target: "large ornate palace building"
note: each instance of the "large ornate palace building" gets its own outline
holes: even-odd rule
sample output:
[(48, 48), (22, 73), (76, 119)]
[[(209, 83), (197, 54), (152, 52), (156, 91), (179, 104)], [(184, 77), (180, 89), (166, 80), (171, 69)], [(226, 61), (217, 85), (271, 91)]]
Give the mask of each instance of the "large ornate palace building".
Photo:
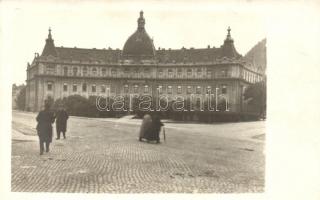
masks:
[(229, 27), (226, 38), (220, 48), (208, 47), (201, 49), (187, 48), (177, 49), (155, 49), (153, 42), (145, 30), (145, 19), (141, 10), (138, 20), (138, 28), (127, 40), (122, 50), (116, 49), (89, 49), (56, 47), (50, 31), (41, 55), (36, 54), (32, 63), (27, 65), (27, 86), (26, 107), (33, 111), (38, 111), (43, 105), (45, 99), (49, 96), (56, 99), (78, 94), (86, 97), (102, 95), (109, 91), (111, 95), (146, 94), (152, 94), (156, 91), (169, 96), (176, 95), (185, 96), (192, 93), (196, 95), (206, 94), (208, 91), (229, 97), (229, 111), (239, 113), (247, 111), (243, 97), (243, 93), (246, 87), (263, 79), (265, 67), (259, 66), (237, 52), (234, 46), (234, 41), (231, 36)]

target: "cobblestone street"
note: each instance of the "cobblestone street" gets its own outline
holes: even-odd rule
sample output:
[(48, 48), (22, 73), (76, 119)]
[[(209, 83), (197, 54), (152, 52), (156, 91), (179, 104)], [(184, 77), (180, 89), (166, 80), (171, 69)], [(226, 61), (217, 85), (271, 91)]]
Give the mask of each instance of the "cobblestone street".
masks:
[(36, 113), (30, 113), (13, 111), (12, 134), (12, 176), (11, 191), (16, 192), (65, 192), (102, 193), (169, 193), (173, 192), (184, 193), (222, 193), (245, 192), (264, 192), (264, 184), (265, 158), (264, 151), (265, 121), (252, 122), (209, 124), (199, 124), (165, 123), (166, 131), (166, 142), (161, 134), (161, 144), (154, 144), (138, 141), (138, 134), (141, 120), (125, 118), (119, 119), (101, 119), (74, 117), (70, 117), (68, 124), (67, 140), (53, 140), (50, 152), (40, 156), (38, 140), (36, 133)]

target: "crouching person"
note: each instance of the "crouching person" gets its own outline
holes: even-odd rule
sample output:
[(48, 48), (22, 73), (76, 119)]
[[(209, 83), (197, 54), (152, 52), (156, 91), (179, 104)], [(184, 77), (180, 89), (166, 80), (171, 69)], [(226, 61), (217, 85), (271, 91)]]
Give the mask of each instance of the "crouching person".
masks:
[(49, 105), (46, 101), (45, 103), (44, 110), (40, 111), (36, 118), (37, 122), (38, 122), (37, 127), (37, 132), (39, 137), (40, 151), (40, 155), (42, 155), (44, 151), (44, 143), (46, 147), (46, 152), (49, 152), (49, 148), (50, 144), (52, 141), (52, 123), (54, 123), (55, 119), (54, 111), (53, 113), (50, 109), (50, 103)]

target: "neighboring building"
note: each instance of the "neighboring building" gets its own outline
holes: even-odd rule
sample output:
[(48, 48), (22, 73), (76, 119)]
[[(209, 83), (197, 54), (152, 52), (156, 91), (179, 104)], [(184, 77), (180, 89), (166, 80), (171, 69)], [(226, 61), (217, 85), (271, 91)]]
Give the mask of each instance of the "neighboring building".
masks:
[(155, 94), (159, 91), (170, 96), (176, 95), (187, 96), (191, 93), (202, 95), (210, 91), (215, 94), (217, 90), (219, 96), (223, 95), (229, 98), (229, 112), (238, 113), (246, 112), (243, 105), (243, 92), (248, 85), (262, 80), (262, 73), (247, 63), (243, 56), (238, 53), (234, 46), (234, 41), (231, 37), (230, 28), (228, 28), (228, 32), (223, 44), (220, 48), (210, 47), (199, 49), (155, 49), (153, 42), (145, 30), (145, 21), (142, 10), (138, 19), (138, 28), (127, 40), (122, 51), (118, 49), (90, 49), (55, 47), (50, 28), (42, 54), (36, 54), (32, 64), (28, 64), (27, 71), (27, 107), (33, 111), (39, 111), (48, 95), (55, 99), (61, 98), (76, 94), (88, 97), (92, 95), (103, 95), (109, 92), (113, 95), (144, 94)]
[(263, 40), (256, 44), (244, 57), (245, 60), (249, 63), (249, 67), (253, 68), (253, 69), (258, 71), (260, 73), (265, 75), (266, 73), (267, 58), (266, 57), (267, 53), (266, 52), (266, 39), (263, 39)]
[(12, 109), (16, 109), (18, 108), (17, 105), (16, 101), (18, 96), (20, 92), (25, 86), (24, 84), (19, 85), (13, 84), (12, 87)]

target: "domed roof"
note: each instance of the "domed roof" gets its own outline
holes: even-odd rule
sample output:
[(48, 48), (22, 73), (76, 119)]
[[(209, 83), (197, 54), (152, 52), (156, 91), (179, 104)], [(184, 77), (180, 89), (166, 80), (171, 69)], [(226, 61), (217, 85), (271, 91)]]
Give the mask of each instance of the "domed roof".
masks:
[(144, 26), (145, 24), (145, 20), (143, 16), (143, 11), (140, 12), (140, 16), (138, 19), (138, 29), (129, 37), (124, 46), (122, 54), (123, 58), (128, 59), (132, 58), (136, 58), (153, 59), (155, 56), (155, 48), (153, 42), (153, 41), (149, 36), (145, 30)]

